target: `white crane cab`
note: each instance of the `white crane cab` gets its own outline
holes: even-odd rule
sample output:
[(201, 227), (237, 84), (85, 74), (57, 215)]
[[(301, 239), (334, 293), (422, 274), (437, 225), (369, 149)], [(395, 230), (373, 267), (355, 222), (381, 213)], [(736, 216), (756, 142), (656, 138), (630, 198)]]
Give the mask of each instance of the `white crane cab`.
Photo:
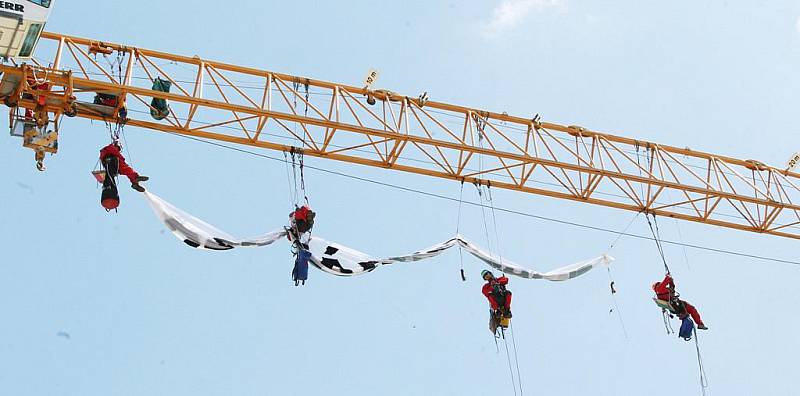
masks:
[(50, 14), (51, 8), (56, 0), (0, 0), (0, 57), (7, 59), (12, 58), (23, 62), (32, 57), (36, 46), (43, 31)]

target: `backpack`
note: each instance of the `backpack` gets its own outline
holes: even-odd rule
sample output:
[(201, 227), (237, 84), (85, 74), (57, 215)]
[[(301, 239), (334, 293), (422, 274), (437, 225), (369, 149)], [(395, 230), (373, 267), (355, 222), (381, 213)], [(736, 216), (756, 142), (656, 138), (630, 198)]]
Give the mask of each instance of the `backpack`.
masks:
[(686, 341), (690, 341), (692, 337), (695, 326), (693, 321), (688, 317), (682, 319), (681, 326), (679, 330), (679, 337), (684, 339)]
[(292, 276), (296, 286), (300, 284), (300, 282), (305, 285), (305, 282), (308, 278), (308, 273), (309, 261), (311, 257), (310, 251), (304, 249), (300, 249), (297, 254), (294, 267), (292, 272)]

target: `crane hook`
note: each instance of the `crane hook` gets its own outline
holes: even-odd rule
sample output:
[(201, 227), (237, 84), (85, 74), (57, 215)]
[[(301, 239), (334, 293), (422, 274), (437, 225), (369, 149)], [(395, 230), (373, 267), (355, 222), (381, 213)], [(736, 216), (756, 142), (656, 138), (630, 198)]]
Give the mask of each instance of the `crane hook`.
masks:
[(35, 156), (36, 163), (36, 167), (38, 171), (43, 172), (47, 169), (46, 168), (43, 162), (44, 158), (44, 152), (40, 151), (36, 151)]

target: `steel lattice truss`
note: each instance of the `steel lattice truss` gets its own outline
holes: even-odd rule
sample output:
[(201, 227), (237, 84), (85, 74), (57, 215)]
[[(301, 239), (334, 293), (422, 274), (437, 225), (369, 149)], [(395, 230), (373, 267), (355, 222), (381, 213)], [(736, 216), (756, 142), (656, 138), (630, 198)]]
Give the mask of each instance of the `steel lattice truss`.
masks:
[[(490, 186), (720, 226), (800, 239), (800, 186), (799, 175), (751, 160), (743, 160), (596, 132), (581, 127), (560, 125), (533, 118), (516, 117), (377, 90), (311, 79), (206, 60), (50, 33), (44, 34), (35, 66), (0, 66), (5, 74), (22, 75), (25, 80), (47, 81), (52, 85), (47, 92), (23, 82), (10, 99), (21, 107), (33, 109), (36, 103), (22, 94), (46, 95), (51, 119), (77, 108), (77, 117), (114, 122), (123, 101), (127, 106), (127, 125), (183, 135), (312, 156)], [(96, 92), (114, 94), (123, 99), (116, 110), (90, 105)], [(160, 122), (150, 117), (152, 97), (168, 99), (170, 114)], [(173, 83), (171, 93), (151, 91), (153, 80), (159, 77)]]

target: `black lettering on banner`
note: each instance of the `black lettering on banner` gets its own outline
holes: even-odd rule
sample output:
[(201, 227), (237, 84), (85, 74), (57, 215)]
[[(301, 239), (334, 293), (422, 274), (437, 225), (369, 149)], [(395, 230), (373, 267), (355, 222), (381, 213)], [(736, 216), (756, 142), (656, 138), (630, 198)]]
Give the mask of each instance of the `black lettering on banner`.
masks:
[(375, 269), (378, 262), (376, 261), (368, 261), (364, 262), (360, 262), (358, 263), (363, 269), (364, 270), (368, 272), (373, 270)]
[(24, 12), (24, 5), (18, 4), (13, 3), (5, 1), (1, 1), (3, 2), (0, 2), (0, 8), (20, 12)]
[(194, 241), (187, 239), (185, 239), (184, 242), (185, 243), (190, 246), (196, 248), (197, 248), (201, 245), (200, 244)]
[(321, 263), (324, 266), (334, 271), (336, 271), (342, 274), (352, 274), (353, 272), (352, 270), (345, 268), (341, 266), (338, 260), (327, 258), (322, 258)]

